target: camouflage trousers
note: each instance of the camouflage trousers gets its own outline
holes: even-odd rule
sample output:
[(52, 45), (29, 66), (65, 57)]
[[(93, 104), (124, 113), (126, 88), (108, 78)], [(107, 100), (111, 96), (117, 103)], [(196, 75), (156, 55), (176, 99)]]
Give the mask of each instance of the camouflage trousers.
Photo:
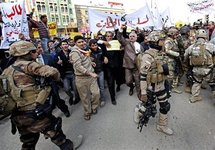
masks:
[[(211, 81), (212, 75), (212, 73), (209, 73), (209, 72), (208, 69), (205, 69), (205, 72), (204, 69), (195, 69), (195, 71), (194, 71), (195, 73), (193, 73), (194, 82), (192, 86), (191, 93), (192, 93), (192, 97), (196, 97), (200, 95), (200, 91), (203, 80), (207, 82)], [(207, 72), (208, 72), (208, 73), (204, 73)]]
[(92, 111), (93, 109), (93, 111), (97, 109), (100, 103), (100, 93), (97, 81), (97, 78), (94, 78), (90, 76), (76, 76), (76, 81), (75, 79), (77, 89), (80, 96), (80, 97), (84, 111), (84, 115), (90, 115)]
[(13, 123), (15, 124), (19, 132), (20, 136), (20, 141), (23, 143), (22, 146), (21, 150), (35, 150), (35, 148), (40, 136), (40, 132), (44, 134), (46, 138), (50, 138), (52, 142), (58, 146), (59, 146), (65, 143), (66, 139), (66, 137), (63, 133), (62, 129), (61, 128), (58, 130), (54, 130), (53, 126), (55, 125), (57, 118), (52, 115), (49, 116), (42, 119), (38, 119), (36, 120), (33, 118), (26, 115), (19, 115), (11, 118)]

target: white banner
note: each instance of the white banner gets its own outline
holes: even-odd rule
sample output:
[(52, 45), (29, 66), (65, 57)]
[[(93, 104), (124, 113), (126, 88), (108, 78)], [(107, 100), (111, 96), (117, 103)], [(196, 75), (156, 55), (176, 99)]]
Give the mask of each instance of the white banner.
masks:
[(168, 8), (162, 12), (161, 15), (161, 19), (163, 23), (163, 24), (165, 27), (169, 27), (173, 25), (171, 18), (170, 11), (170, 9)]
[(150, 11), (147, 4), (146, 6), (145, 4), (145, 6), (136, 11), (136, 12), (129, 14), (125, 17), (127, 21), (128, 26), (131, 25), (135, 26), (139, 28), (149, 27), (151, 26), (155, 26), (155, 24), (153, 20), (153, 18)]
[(163, 23), (162, 20), (161, 15), (158, 10), (158, 7), (156, 6), (152, 8), (151, 11), (152, 16), (155, 24), (155, 29), (160, 29), (160, 31), (163, 27)]
[(104, 13), (91, 9), (88, 10), (89, 20), (90, 31), (94, 33), (98, 32), (99, 30), (106, 31), (114, 30), (114, 29), (108, 18), (108, 16), (110, 16), (114, 22), (114, 25), (119, 28), (123, 22), (124, 25), (126, 21), (127, 25), (128, 26), (134, 28), (138, 27), (141, 28), (145, 27), (154, 26), (154, 23), (150, 12), (147, 5), (133, 13), (122, 16), (120, 16), (112, 14)]
[(19, 40), (19, 34), (22, 33), (27, 39), (29, 36), (29, 34), (28, 23), (25, 9), (24, 0), (19, 0), (19, 2), (15, 3), (1, 3), (0, 5), (0, 9), (2, 13), (3, 25), (2, 33), (3, 39), (1, 42), (1, 48), (9, 48), (9, 45), (14, 42)]
[(188, 2), (187, 4), (190, 9), (191, 12), (204, 13), (208, 13), (212, 11), (214, 11), (214, 5), (215, 7), (214, 0), (194, 0), (196, 1)]

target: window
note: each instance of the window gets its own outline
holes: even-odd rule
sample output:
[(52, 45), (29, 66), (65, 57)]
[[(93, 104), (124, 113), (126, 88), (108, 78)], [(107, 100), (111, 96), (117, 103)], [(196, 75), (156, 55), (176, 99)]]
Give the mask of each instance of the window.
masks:
[(45, 5), (42, 5), (42, 12), (45, 12), (46, 10)]
[(39, 5), (37, 5), (37, 9), (40, 13), (41, 11), (41, 6)]
[(74, 19), (72, 18), (70, 18), (71, 22), (74, 22)]
[(66, 19), (69, 24), (69, 16), (67, 16)]
[(50, 6), (50, 11), (53, 12), (53, 6)]
[(73, 12), (73, 11), (70, 7), (69, 12), (72, 16)]
[(57, 14), (55, 18), (57, 23), (58, 21), (59, 23), (59, 18)]
[(63, 17), (63, 23), (67, 22), (66, 21), (66, 17), (64, 15)]
[(56, 5), (55, 8), (55, 12), (59, 11), (58, 10)]
[(61, 6), (61, 12), (64, 12), (64, 8), (65, 7)]
[(67, 13), (68, 12), (68, 8), (66, 6), (65, 8), (65, 12)]
[(55, 16), (53, 15), (51, 15), (51, 19), (54, 23), (55, 19)]

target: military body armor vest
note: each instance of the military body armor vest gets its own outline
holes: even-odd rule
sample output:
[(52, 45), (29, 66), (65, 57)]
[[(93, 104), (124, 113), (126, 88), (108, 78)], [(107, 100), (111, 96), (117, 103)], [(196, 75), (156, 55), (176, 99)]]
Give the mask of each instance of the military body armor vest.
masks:
[(158, 83), (164, 81), (166, 78), (164, 71), (164, 67), (163, 69), (164, 64), (167, 64), (167, 60), (168, 58), (166, 56), (159, 53), (155, 53), (154, 51), (147, 50), (145, 53), (145, 54), (149, 54), (152, 58), (153, 56), (154, 61), (152, 62), (151, 67), (147, 75), (147, 83)]
[(213, 65), (213, 58), (211, 53), (206, 49), (206, 45), (202, 43), (200, 44), (196, 43), (193, 47), (189, 57), (190, 63), (190, 65), (195, 67), (196, 66), (208, 66)]
[[(48, 97), (50, 93), (51, 89), (51, 87), (49, 86), (42, 88), (40, 88), (36, 85), (31, 86), (27, 87), (17, 87), (17, 85), (15, 84), (13, 76), (15, 71), (17, 71), (11, 66), (4, 71), (3, 74), (8, 77), (8, 80), (10, 88), (10, 94), (12, 98), (16, 103), (17, 108), (24, 108), (25, 111), (25, 106), (26, 108), (26, 110), (33, 109), (35, 109), (36, 105), (35, 104), (36, 102), (41, 104), (45, 104), (44, 103)], [(26, 106), (30, 106), (32, 107), (27, 107)], [(26, 65), (28, 65), (27, 63)]]

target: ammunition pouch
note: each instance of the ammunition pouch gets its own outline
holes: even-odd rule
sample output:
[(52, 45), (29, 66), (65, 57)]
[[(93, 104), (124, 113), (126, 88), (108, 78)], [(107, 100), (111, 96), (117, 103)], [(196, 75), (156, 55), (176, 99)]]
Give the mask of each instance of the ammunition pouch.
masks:
[(0, 114), (4, 115), (8, 115), (12, 113), (11, 112), (16, 108), (16, 103), (13, 99), (10, 94), (10, 90), (11, 91), (8, 79), (6, 76), (0, 75)]
[(204, 57), (202, 56), (190, 56), (190, 65), (193, 66), (204, 66), (206, 62), (204, 61), (206, 61)]
[(11, 97), (7, 95), (2, 95), (4, 96), (0, 96), (0, 114), (4, 115), (8, 115), (12, 113), (12, 112), (16, 107), (16, 103)]
[(213, 64), (215, 64), (215, 55), (213, 53), (212, 58)]
[(49, 96), (51, 91), (51, 87), (50, 86), (46, 87), (48, 86), (45, 87), (39, 92), (35, 101), (36, 102), (41, 103), (39, 104), (44, 104), (47, 99)]
[(165, 80), (165, 78), (163, 74), (164, 73), (152, 73), (154, 74), (149, 73), (147, 76), (147, 83), (156, 83), (161, 82)]
[(163, 71), (164, 71), (162, 66), (160, 60), (157, 60), (156, 62), (157, 68), (157, 72), (160, 73), (158, 74), (163, 73)]

